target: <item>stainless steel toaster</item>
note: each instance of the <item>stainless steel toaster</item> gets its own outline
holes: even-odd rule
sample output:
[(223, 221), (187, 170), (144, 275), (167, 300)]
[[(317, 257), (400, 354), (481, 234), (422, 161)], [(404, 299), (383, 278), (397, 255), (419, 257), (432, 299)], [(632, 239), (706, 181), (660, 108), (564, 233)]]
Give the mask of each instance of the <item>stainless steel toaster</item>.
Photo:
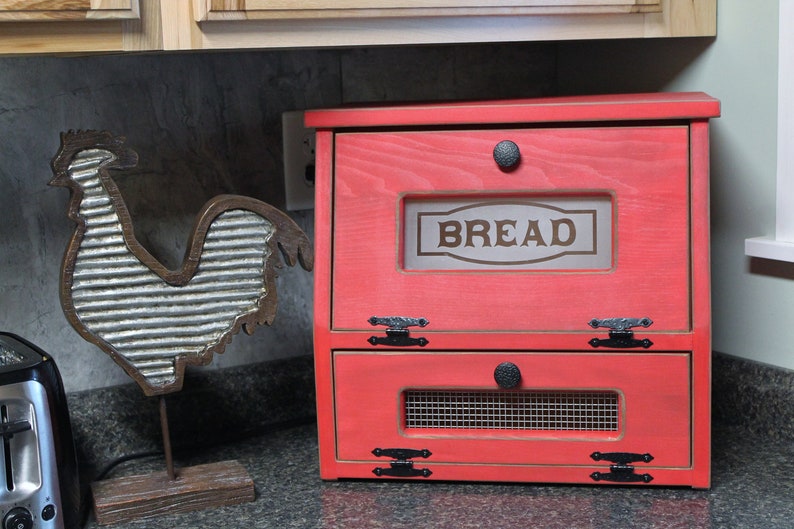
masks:
[(60, 375), (52, 358), (32, 344), (15, 335), (0, 332), (0, 517), (3, 529), (72, 529), (78, 527), (80, 494), (76, 457), (65, 395)]

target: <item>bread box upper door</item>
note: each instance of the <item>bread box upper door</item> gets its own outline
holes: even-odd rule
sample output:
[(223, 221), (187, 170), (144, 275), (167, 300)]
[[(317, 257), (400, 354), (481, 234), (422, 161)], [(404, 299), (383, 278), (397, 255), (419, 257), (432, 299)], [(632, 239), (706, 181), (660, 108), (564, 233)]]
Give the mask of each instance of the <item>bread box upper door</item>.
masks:
[[(333, 271), (333, 329), (367, 329), (369, 316), (399, 315), (429, 319), (433, 331), (584, 331), (590, 319), (611, 317), (651, 318), (654, 330), (690, 330), (689, 135), (686, 124), (638, 126), (537, 127), (496, 130), (402, 131), (337, 133), (335, 140)], [(508, 160), (497, 163), (494, 151), (508, 150)]]

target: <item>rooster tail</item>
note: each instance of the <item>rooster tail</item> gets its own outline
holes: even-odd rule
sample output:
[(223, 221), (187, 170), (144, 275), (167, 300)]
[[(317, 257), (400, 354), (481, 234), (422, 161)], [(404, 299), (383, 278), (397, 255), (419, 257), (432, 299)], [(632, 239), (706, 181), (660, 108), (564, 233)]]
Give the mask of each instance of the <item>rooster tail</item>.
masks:
[(268, 295), (260, 301), (261, 305), (256, 322), (247, 322), (243, 324), (243, 329), (248, 335), (252, 335), (257, 325), (272, 325), (275, 318), (278, 301), (275, 279), (276, 275), (276, 270), (282, 266), (275, 253), (280, 253), (285, 264), (291, 267), (299, 263), (307, 272), (312, 270), (314, 261), (312, 244), (301, 228), (284, 212), (268, 204), (251, 198), (249, 204), (250, 209), (270, 222), (275, 226), (275, 233), (268, 243), (271, 248), (272, 254), (265, 267), (266, 284), (268, 285)]
[(294, 228), (300, 233), (287, 234), (285, 237), (280, 229), (276, 234), (278, 246), (285, 263), (290, 266), (294, 266), (298, 261), (304, 270), (309, 271), (313, 270), (313, 252), (311, 243), (303, 232), (295, 224)]
[(281, 260), (290, 267), (298, 263), (307, 271), (312, 271), (314, 261), (312, 245), (305, 233), (286, 213), (266, 203), (250, 197), (231, 195), (218, 195), (208, 202), (196, 219), (192, 236), (180, 276), (180, 283), (184, 284), (192, 276), (201, 257), (203, 242), (208, 228), (216, 217), (223, 212), (236, 209), (249, 211), (265, 219), (272, 224), (274, 228), (272, 237), (267, 241), (271, 254), (264, 266), (264, 278), (267, 294), (259, 300), (258, 310), (241, 317), (237, 322), (237, 328), (249, 335), (253, 334), (258, 325), (272, 325), (275, 318), (277, 306), (276, 271), (282, 267)]
[(215, 216), (217, 212), (237, 208), (252, 211), (272, 223), (275, 227), (275, 242), (285, 264), (292, 267), (298, 262), (305, 271), (312, 271), (314, 261), (312, 244), (301, 228), (286, 213), (271, 205), (256, 199), (249, 197), (233, 195), (219, 195), (207, 204), (203, 216)]
[[(267, 294), (259, 299), (257, 311), (244, 316), (239, 321), (240, 327), (246, 335), (253, 335), (257, 327), (261, 325), (272, 325), (276, 315), (278, 303), (278, 298), (275, 280), (276, 274), (274, 265), (267, 263), (264, 270), (266, 289)], [(272, 249), (272, 239), (270, 244)]]

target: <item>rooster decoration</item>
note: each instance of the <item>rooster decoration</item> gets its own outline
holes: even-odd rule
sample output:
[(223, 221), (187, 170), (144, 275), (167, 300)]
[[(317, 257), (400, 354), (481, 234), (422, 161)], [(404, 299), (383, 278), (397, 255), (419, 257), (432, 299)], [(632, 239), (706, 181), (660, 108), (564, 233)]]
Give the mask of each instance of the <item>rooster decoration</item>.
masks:
[(298, 259), (304, 269), (311, 270), (313, 262), (311, 246), (305, 234), (286, 214), (266, 203), (247, 197), (221, 194), (208, 202), (197, 215), (182, 265), (178, 270), (168, 270), (136, 240), (128, 209), (108, 170), (136, 167), (138, 155), (124, 144), (124, 138), (97, 131), (71, 131), (61, 134), (61, 148), (51, 163), (54, 176), (50, 184), (71, 189), (68, 217), (78, 224), (65, 253), (61, 274), (61, 303), (68, 320), (82, 337), (100, 347), (138, 383), (148, 397), (181, 390), (186, 365), (206, 365), (216, 353), (221, 353), (240, 329), (251, 335), (257, 325), (272, 324), (277, 304), (275, 280), (279, 249), (286, 263), (292, 267)]

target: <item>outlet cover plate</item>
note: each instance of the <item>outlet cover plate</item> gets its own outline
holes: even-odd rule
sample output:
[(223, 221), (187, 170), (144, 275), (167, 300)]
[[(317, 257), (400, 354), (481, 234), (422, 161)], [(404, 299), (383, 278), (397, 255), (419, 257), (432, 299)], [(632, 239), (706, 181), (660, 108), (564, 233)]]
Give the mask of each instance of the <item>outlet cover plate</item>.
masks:
[(290, 211), (310, 209), (314, 207), (315, 129), (304, 127), (304, 111), (287, 111), (282, 114), (282, 130), (283, 142), (286, 209)]

